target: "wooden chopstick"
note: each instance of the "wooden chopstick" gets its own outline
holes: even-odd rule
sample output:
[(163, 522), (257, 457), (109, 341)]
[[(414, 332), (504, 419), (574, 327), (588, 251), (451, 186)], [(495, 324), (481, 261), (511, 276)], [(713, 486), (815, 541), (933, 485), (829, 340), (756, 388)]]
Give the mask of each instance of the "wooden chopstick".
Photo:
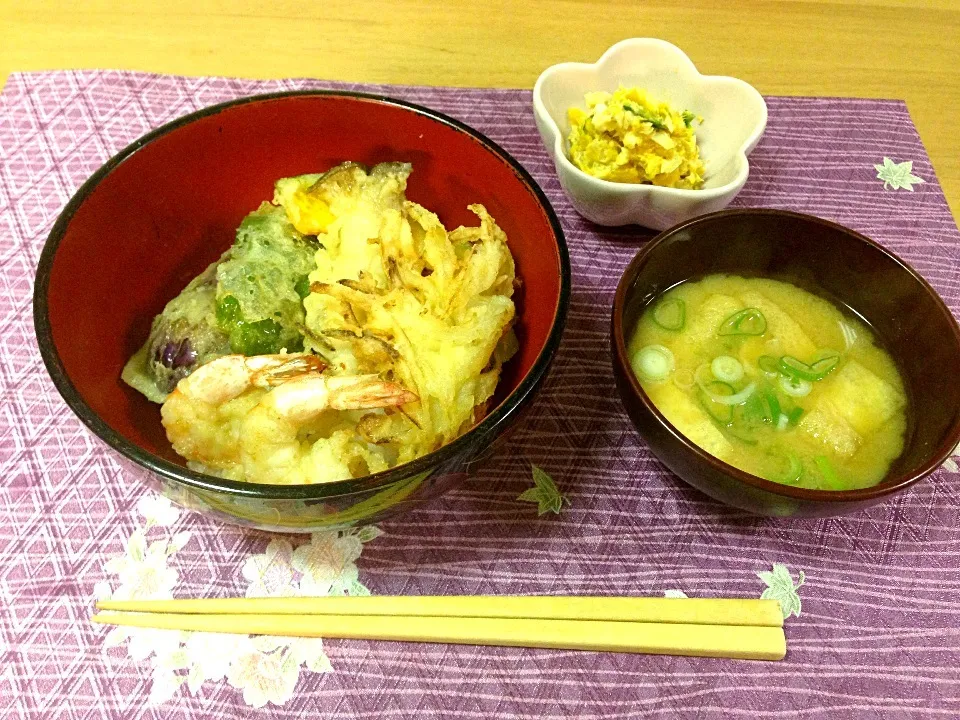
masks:
[(350, 597), (245, 598), (118, 601), (99, 601), (96, 608), (111, 611), (216, 615), (296, 615), (411, 616), (617, 621), (703, 625), (782, 627), (783, 621), (779, 603), (774, 600), (628, 597), (555, 596), (367, 596)]
[(374, 596), (360, 597), (190, 599), (155, 601), (99, 601), (96, 607), (105, 612), (93, 617), (94, 622), (127, 626), (229, 633), (533, 647), (769, 660), (781, 660), (787, 651), (779, 604), (775, 600), (608, 597), (506, 596)]
[(93, 616), (93, 622), (128, 626), (225, 633), (446, 643), (642, 653), (763, 660), (781, 660), (786, 654), (786, 642), (782, 627), (553, 619), (372, 615), (182, 614), (109, 613)]

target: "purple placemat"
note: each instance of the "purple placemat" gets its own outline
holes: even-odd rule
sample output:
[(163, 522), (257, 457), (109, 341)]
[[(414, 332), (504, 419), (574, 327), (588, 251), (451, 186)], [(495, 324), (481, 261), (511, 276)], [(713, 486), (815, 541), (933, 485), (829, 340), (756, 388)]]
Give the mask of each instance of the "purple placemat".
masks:
[[(609, 362), (608, 311), (617, 277), (635, 252), (637, 236), (599, 231), (581, 220), (566, 202), (534, 127), (528, 91), (345, 85), (304, 80), (254, 81), (89, 71), (11, 75), (0, 98), (0, 647), (0, 717), (253, 717), (261, 705), (275, 717), (390, 718), (876, 717), (955, 717), (960, 715), (960, 528), (957, 466), (951, 461), (926, 482), (887, 503), (849, 517), (811, 521), (760, 520), (726, 508), (689, 489), (660, 465), (629, 425), (616, 398)], [(427, 507), (377, 528), (285, 538), (227, 527), (179, 510), (143, 489), (136, 474), (84, 428), (63, 403), (43, 370), (32, 329), (31, 294), (36, 264), (45, 236), (72, 192), (113, 153), (160, 123), (209, 104), (256, 92), (321, 87), (360, 89), (401, 97), (449, 113), (486, 133), (521, 160), (550, 196), (567, 233), (575, 282), (562, 352), (527, 424), (500, 454), (497, 467)], [(757, 596), (768, 587), (784, 599), (798, 592), (803, 611), (786, 622), (789, 656), (781, 663), (348, 641), (308, 642), (148, 632), (110, 633), (87, 622), (93, 596), (166, 596), (370, 592), (380, 594), (527, 593)], [(735, 205), (791, 208), (833, 219), (874, 237), (912, 263), (956, 309), (960, 304), (960, 237), (903, 102), (773, 97), (766, 136), (751, 156), (751, 177)], [(531, 462), (548, 469), (571, 502), (561, 515), (537, 518), (534, 506), (515, 501), (529, 482)], [(886, 157), (897, 163), (912, 161), (913, 189), (885, 189), (874, 168)]]

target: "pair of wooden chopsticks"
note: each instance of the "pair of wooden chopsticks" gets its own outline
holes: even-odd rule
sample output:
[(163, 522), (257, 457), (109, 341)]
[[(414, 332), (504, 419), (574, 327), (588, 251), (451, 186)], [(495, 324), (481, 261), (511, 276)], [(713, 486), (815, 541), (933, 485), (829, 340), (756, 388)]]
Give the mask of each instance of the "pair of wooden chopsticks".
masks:
[(93, 616), (93, 622), (126, 626), (228, 633), (511, 646), (770, 660), (781, 660), (787, 653), (780, 604), (773, 600), (561, 596), (374, 596), (354, 597), (195, 599), (160, 601), (99, 601), (96, 608), (106, 612)]

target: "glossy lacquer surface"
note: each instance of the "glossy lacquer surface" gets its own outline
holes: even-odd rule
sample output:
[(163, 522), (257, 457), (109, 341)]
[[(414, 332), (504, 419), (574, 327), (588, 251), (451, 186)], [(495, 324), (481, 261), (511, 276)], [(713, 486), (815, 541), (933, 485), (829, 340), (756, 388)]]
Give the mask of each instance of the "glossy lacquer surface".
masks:
[[(66, 402), (93, 431), (125, 457), (155, 472), (152, 479), (179, 502), (259, 527), (300, 531), (368, 522), (412, 506), (464, 479), (529, 403), (546, 373), (560, 340), (568, 302), (570, 273), (563, 233), (548, 201), (526, 171), (502, 149), (475, 131), (437, 112), (386, 98), (347, 93), (303, 92), (246, 98), (195, 113), (163, 127), (128, 147), (97, 172), (70, 201), (49, 236), (39, 264), (34, 300), (37, 336), (46, 366)], [(187, 469), (169, 445), (160, 422), (159, 408), (120, 381), (121, 367), (146, 338), (152, 318), (193, 278), (228, 247), (243, 216), (271, 197), (276, 178), (324, 170), (347, 159), (371, 165), (382, 161), (406, 161), (414, 164), (407, 197), (435, 211), (448, 228), (477, 222), (466, 206), (482, 202), (506, 231), (522, 285), (517, 295), (519, 352), (505, 367), (492, 410), (480, 424), (453, 443), (408, 465), (364, 478), (318, 486), (273, 486), (225, 481)]]

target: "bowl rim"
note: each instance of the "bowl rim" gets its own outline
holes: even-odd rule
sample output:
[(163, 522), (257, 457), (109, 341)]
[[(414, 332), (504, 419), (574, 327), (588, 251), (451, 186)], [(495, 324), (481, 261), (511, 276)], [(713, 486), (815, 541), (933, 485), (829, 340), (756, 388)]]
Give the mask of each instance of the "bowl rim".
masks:
[(935, 289), (915, 270), (893, 252), (863, 234), (835, 222), (807, 214), (788, 210), (752, 208), (735, 208), (709, 213), (680, 223), (660, 233), (638, 252), (624, 271), (616, 289), (612, 312), (613, 360), (627, 379), (631, 393), (685, 449), (715, 470), (756, 489), (789, 499), (841, 505), (874, 501), (905, 489), (927, 476), (940, 467), (960, 441), (960, 413), (956, 417), (947, 437), (918, 469), (910, 473), (892, 478), (870, 487), (839, 491), (808, 489), (773, 482), (743, 471), (714, 456), (688, 439), (661, 413), (646, 393), (630, 368), (623, 323), (628, 291), (641, 268), (652, 254), (673, 235), (690, 227), (728, 218), (762, 215), (791, 218), (828, 227), (854, 240), (874, 248), (905, 272), (933, 299), (938, 310), (952, 331), (954, 344), (960, 357), (960, 325)]
[[(41, 356), (53, 383), (69, 407), (92, 432), (120, 454), (160, 476), (197, 490), (265, 500), (319, 500), (369, 492), (421, 473), (428, 473), (457, 455), (479, 437), (490, 433), (524, 409), (545, 377), (561, 342), (571, 294), (571, 269), (568, 249), (562, 226), (548, 198), (529, 172), (501, 146), (477, 130), (448, 115), (421, 105), (379, 94), (344, 90), (311, 89), (273, 92), (240, 97), (203, 108), (170, 121), (138, 138), (114, 155), (81, 185), (62, 210), (46, 239), (37, 267), (33, 297), (34, 327)], [(128, 440), (102, 420), (85, 402), (68, 376), (53, 339), (47, 297), (56, 252), (75, 214), (100, 183), (117, 167), (142, 148), (164, 136), (196, 121), (248, 104), (278, 102), (286, 99), (303, 97), (344, 98), (393, 106), (422, 116), (467, 135), (503, 162), (534, 197), (540, 206), (556, 240), (559, 265), (559, 291), (550, 331), (540, 352), (515, 389), (479, 423), (447, 445), (407, 463), (374, 474), (334, 482), (303, 485), (277, 485), (229, 480), (191, 470), (154, 455)]]
[[(668, 41), (657, 38), (626, 38), (610, 46), (594, 63), (580, 62), (564, 62), (551, 65), (540, 74), (534, 84), (532, 98), (535, 113), (550, 130), (551, 143), (544, 142), (555, 162), (567, 172), (602, 191), (628, 197), (655, 194), (680, 198), (694, 197), (689, 193), (696, 192), (696, 198), (710, 200), (720, 198), (742, 187), (749, 176), (750, 168), (748, 156), (766, 130), (769, 112), (762, 94), (747, 82), (735, 77), (723, 75), (706, 75), (700, 72), (682, 49)], [(755, 95), (762, 113), (761, 121), (732, 153), (733, 157), (741, 162), (735, 177), (723, 185), (695, 190), (654, 185), (617, 182), (595, 177), (578, 168), (569, 158), (563, 148), (565, 140), (556, 120), (547, 110), (542, 99), (542, 87), (549, 78), (565, 70), (587, 68), (602, 72), (604, 65), (624, 47), (650, 46), (678, 56), (686, 66), (691, 78), (698, 82), (710, 82), (723, 81), (740, 85)]]

